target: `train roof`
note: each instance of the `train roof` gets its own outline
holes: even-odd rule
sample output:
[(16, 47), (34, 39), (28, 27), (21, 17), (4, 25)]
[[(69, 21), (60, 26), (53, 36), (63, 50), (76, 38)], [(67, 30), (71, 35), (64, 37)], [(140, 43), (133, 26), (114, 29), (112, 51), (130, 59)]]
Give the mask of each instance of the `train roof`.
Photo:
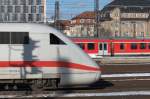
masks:
[(112, 42), (110, 41), (117, 42), (131, 42), (129, 41), (135, 42), (133, 41), (138, 42), (145, 41), (146, 42), (150, 42), (150, 39), (148, 38), (142, 38), (144, 39), (140, 38), (72, 38), (71, 37), (72, 41), (79, 42), (99, 42), (97, 41), (106, 42)]
[(51, 33), (49, 32), (54, 33), (52, 32), (57, 33), (59, 32), (55, 29), (47, 25), (34, 23), (0, 23), (0, 32), (25, 32), (40, 33)]

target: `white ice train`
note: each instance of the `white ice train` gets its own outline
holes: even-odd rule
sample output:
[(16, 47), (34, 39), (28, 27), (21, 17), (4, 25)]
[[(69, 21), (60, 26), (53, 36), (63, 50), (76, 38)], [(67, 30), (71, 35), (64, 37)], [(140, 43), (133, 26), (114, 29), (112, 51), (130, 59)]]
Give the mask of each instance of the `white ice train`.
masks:
[(100, 79), (101, 71), (99, 66), (86, 54), (77, 46), (70, 40), (68, 38), (58, 31), (48, 26), (39, 24), (19, 23), (1, 23), (0, 26), (0, 83), (4, 83), (11, 84), (15, 85), (19, 83), (31, 84), (35, 87), (53, 87), (58, 85), (62, 86), (63, 85), (75, 85), (90, 84), (95, 82)]

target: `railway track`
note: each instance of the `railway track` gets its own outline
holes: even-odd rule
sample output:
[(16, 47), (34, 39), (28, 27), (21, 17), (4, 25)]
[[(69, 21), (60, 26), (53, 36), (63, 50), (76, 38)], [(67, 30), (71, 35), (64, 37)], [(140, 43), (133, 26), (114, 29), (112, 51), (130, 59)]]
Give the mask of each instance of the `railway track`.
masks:
[(102, 99), (127, 99), (133, 99), (138, 96), (139, 97), (135, 99), (148, 99), (150, 98), (146, 98), (150, 96), (150, 84), (149, 86), (150, 80), (150, 75), (149, 71), (150, 71), (149, 65), (128, 65), (124, 66), (116, 65), (106, 65), (102, 66), (103, 73), (102, 78), (104, 80), (101, 80), (98, 82), (89, 86), (79, 87), (66, 88), (62, 88), (55, 90), (46, 90), (42, 91), (40, 90), (34, 91), (30, 90), (30, 88), (25, 89), (27, 88), (25, 86), (18, 90), (5, 90), (0, 87), (0, 97), (1, 99), (6, 98), (12, 99), (13, 98), (26, 99), (30, 98), (31, 99), (44, 99), (42, 98), (49, 99), (59, 99), (61, 96), (61, 99), (65, 99), (69, 97), (69, 99), (77, 99), (75, 98), (80, 97), (83, 99), (91, 99), (91, 97), (94, 99), (99, 99), (100, 96), (101, 98)]

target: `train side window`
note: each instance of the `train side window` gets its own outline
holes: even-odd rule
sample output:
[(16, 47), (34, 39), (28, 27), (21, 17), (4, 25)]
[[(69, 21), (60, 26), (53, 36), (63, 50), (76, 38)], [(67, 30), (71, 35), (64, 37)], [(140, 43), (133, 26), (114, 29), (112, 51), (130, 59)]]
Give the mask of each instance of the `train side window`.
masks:
[(146, 43), (140, 43), (140, 49), (146, 49)]
[(135, 43), (131, 43), (131, 49), (137, 49), (137, 44)]
[(150, 50), (150, 44), (149, 42), (148, 47)]
[(79, 47), (83, 49), (85, 49), (85, 47), (83, 43), (78, 43)]
[(9, 43), (14, 44), (29, 44), (29, 33), (27, 32), (11, 32), (11, 42)]
[(124, 43), (120, 43), (120, 49), (123, 50), (125, 49), (125, 44)]
[(93, 43), (88, 43), (88, 50), (94, 50), (95, 48), (95, 44)]
[(55, 35), (51, 33), (50, 34), (50, 44), (55, 45), (65, 45), (65, 42), (63, 41)]
[(9, 44), (10, 42), (10, 32), (0, 32), (0, 44)]

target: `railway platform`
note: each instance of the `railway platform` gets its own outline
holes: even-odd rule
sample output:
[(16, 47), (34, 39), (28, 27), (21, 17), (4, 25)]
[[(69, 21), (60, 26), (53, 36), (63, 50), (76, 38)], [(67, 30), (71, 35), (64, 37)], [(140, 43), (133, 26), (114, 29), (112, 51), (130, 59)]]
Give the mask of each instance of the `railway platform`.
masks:
[(131, 56), (133, 57), (127, 57), (119, 56), (121, 57), (117, 56), (118, 57), (105, 57), (94, 59), (95, 60), (99, 63), (104, 64), (144, 64), (142, 63), (147, 64), (145, 63), (150, 64), (150, 56), (141, 56), (143, 57), (139, 56), (133, 56), (135, 57)]

